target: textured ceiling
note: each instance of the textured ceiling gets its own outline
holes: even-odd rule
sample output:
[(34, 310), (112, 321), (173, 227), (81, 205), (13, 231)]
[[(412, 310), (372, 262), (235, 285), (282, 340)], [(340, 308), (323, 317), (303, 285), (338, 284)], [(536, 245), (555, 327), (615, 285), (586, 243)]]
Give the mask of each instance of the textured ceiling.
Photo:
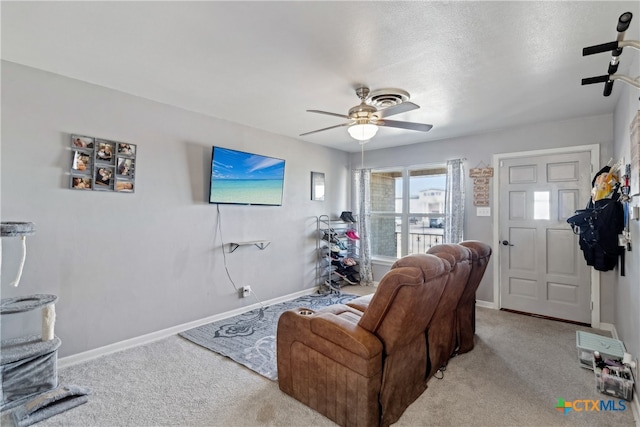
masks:
[[(305, 112), (310, 108), (344, 114), (359, 102), (353, 89), (364, 84), (373, 89), (402, 88), (421, 109), (396, 115), (391, 119), (434, 124), (430, 133), (383, 128), (366, 146), (368, 150), (466, 135), (532, 123), (611, 113), (623, 82), (616, 82), (611, 97), (602, 97), (603, 84), (580, 86), (581, 78), (606, 74), (610, 53), (582, 57), (583, 47), (615, 40), (618, 16), (630, 10), (635, 16), (625, 38), (639, 40), (640, 2), (205, 2), (1, 2), (2, 59), (30, 66), (282, 135), (353, 152), (361, 149), (343, 127), (301, 137), (302, 133), (343, 123), (341, 118)], [(640, 71), (628, 69), (639, 51), (627, 47), (623, 53), (619, 72), (637, 78)]]

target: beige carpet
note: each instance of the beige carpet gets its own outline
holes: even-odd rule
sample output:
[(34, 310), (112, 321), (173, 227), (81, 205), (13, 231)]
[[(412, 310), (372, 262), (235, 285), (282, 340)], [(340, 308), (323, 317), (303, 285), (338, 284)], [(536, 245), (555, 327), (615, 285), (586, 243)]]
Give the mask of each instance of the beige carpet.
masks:
[[(94, 391), (88, 403), (42, 422), (39, 426), (328, 426), (335, 425), (326, 418), (279, 391), (277, 384), (221, 356), (176, 336), (63, 369), (59, 373), (61, 384), (76, 384), (91, 387)], [(635, 426), (630, 403), (625, 411), (609, 412), (571, 412), (566, 415), (554, 408), (559, 397), (569, 401), (580, 399), (598, 400), (610, 398), (595, 391), (594, 372), (578, 367), (575, 330), (590, 330), (572, 325), (492, 310), (479, 308), (476, 347), (473, 351), (451, 360), (442, 380), (432, 379), (427, 390), (404, 414), (396, 425), (405, 426)]]

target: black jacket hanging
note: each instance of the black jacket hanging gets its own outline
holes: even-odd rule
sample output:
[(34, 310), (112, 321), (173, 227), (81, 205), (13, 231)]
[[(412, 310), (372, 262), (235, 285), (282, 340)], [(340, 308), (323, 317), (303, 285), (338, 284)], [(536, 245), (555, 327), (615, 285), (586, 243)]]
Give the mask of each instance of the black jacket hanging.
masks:
[(590, 201), (585, 210), (577, 211), (575, 215), (566, 221), (574, 227), (574, 232), (581, 234), (579, 244), (588, 265), (592, 266), (598, 271), (608, 271), (614, 269), (617, 265), (619, 255), (624, 257), (624, 247), (619, 246), (618, 236), (624, 230), (624, 209), (622, 203), (618, 199), (618, 194), (614, 192), (614, 197), (610, 199), (602, 199), (595, 202)]

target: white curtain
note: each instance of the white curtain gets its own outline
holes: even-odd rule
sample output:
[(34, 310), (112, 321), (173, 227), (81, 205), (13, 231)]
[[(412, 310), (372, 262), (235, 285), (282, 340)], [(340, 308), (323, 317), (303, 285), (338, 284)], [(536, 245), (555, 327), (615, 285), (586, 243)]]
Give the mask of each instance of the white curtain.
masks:
[(356, 199), (358, 232), (359, 236), (359, 260), (360, 266), (359, 271), (361, 284), (368, 286), (373, 284), (373, 279), (371, 259), (370, 220), (370, 189), (371, 169), (357, 169), (353, 171), (354, 184)]
[(462, 159), (456, 159), (447, 161), (446, 191), (445, 200), (445, 218), (443, 243), (458, 243), (464, 240), (463, 234), (465, 201), (464, 184), (464, 167)]

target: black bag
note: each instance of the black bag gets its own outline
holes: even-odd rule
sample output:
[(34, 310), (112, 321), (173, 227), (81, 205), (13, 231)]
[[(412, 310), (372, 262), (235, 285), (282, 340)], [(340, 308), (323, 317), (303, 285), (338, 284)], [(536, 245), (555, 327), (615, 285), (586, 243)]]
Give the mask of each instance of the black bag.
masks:
[[(566, 220), (571, 225), (575, 234), (579, 234), (579, 245), (584, 255), (587, 265), (591, 266), (600, 271), (607, 271), (616, 267), (619, 257), (624, 255), (624, 247), (619, 247), (618, 236), (624, 229), (624, 213), (623, 206), (616, 198), (604, 199), (588, 204), (585, 209), (577, 210), (573, 216)], [(621, 264), (621, 273), (623, 276), (623, 264)]]
[(579, 235), (581, 240), (588, 245), (591, 246), (595, 245), (598, 241), (599, 235), (597, 224), (598, 224), (598, 218), (602, 213), (604, 207), (589, 208), (575, 211), (576, 214), (566, 220), (572, 227), (574, 234)]

